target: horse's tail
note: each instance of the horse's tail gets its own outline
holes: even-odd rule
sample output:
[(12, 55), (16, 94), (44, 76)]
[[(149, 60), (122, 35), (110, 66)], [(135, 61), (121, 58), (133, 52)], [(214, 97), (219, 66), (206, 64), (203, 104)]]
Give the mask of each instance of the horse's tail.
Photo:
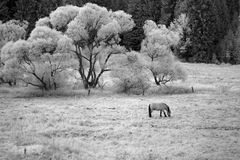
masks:
[(148, 109), (149, 113), (149, 117), (151, 117), (151, 108), (149, 103)]

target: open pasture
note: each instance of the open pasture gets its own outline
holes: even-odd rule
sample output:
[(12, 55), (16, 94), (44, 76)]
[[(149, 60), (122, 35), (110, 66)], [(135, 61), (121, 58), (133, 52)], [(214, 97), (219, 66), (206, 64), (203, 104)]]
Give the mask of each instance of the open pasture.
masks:
[[(153, 93), (149, 92), (145, 96), (135, 95), (129, 95), (113, 93), (109, 90), (103, 91), (93, 91), (91, 96), (87, 97), (85, 91), (72, 96), (54, 96), (34, 97), (28, 98), (23, 91), (13, 92), (18, 89), (0, 88), (0, 159), (19, 160), (31, 160), (35, 159), (44, 160), (65, 160), (69, 159), (78, 160), (96, 160), (100, 159), (131, 160), (203, 160), (207, 159), (216, 160), (236, 160), (240, 158), (240, 66), (222, 65), (192, 64), (183, 64), (188, 74), (188, 80), (183, 83), (173, 83), (172, 86), (181, 85), (185, 88), (194, 87), (195, 93), (175, 94), (157, 94), (157, 90)], [(147, 108), (148, 104), (154, 102), (163, 102), (168, 104), (172, 111), (172, 118), (159, 118), (159, 112), (153, 112), (153, 117), (149, 119)], [(26, 155), (24, 155), (24, 149), (26, 149)]]

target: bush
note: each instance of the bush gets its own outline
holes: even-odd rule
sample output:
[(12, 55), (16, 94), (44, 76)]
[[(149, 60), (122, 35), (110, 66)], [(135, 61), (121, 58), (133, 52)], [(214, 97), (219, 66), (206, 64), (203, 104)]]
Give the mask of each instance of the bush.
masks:
[(139, 53), (133, 51), (131, 52), (126, 53), (126, 55), (122, 55), (118, 62), (111, 73), (111, 77), (115, 78), (115, 85), (116, 85), (119, 92), (128, 93), (132, 92), (137, 94), (141, 94), (144, 95), (146, 90), (150, 87), (149, 81), (146, 70), (142, 65), (140, 62), (140, 57)]

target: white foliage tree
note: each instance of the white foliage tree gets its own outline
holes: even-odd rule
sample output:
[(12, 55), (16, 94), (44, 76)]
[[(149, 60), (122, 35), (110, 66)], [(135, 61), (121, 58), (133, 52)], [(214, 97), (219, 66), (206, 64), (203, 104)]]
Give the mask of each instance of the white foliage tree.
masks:
[(139, 53), (134, 51), (131, 51), (118, 57), (112, 70), (111, 75), (114, 79), (116, 84), (117, 84), (119, 91), (126, 93), (129, 93), (130, 91), (141, 92), (143, 96), (144, 95), (146, 90), (150, 87), (150, 80), (149, 80), (147, 71), (144, 66), (143, 67), (141, 57)]
[(91, 3), (87, 3), (82, 7), (70, 6), (66, 6), (60, 7), (51, 13), (49, 17), (40, 20), (36, 24), (41, 26), (44, 25), (52, 27), (66, 35), (72, 39), (72, 44), (73, 46), (71, 50), (75, 55), (75, 57), (78, 61), (78, 67), (77, 69), (81, 77), (83, 84), (85, 88), (94, 87), (98, 84), (99, 79), (103, 73), (110, 70), (108, 63), (113, 54), (118, 54), (123, 52), (124, 48), (119, 45), (120, 39), (119, 34), (130, 30), (134, 27), (134, 23), (130, 15), (122, 11), (117, 11), (115, 12), (109, 11), (104, 7), (99, 6)]
[(189, 19), (186, 14), (183, 14), (179, 15), (179, 17), (175, 19), (174, 20), (170, 25), (169, 29), (178, 33), (182, 38), (183, 34), (185, 31), (188, 32), (190, 31), (190, 29), (188, 25), (189, 23)]
[[(19, 20), (11, 20), (4, 23), (1, 22), (0, 25), (0, 52), (1, 54), (2, 47), (7, 43), (11, 41), (16, 41), (20, 39), (24, 39), (26, 34), (26, 30), (28, 25), (28, 21), (24, 21), (20, 22)], [(0, 82), (7, 83), (10, 85), (13, 85), (13, 83), (16, 83), (16, 79), (14, 77), (15, 74), (8, 74), (4, 72), (3, 73), (4, 62), (3, 62), (0, 57)], [(9, 45), (12, 44), (11, 42)]]
[(76, 6), (68, 5), (69, 6), (64, 6), (58, 7), (55, 11), (51, 12), (50, 17), (49, 15), (50, 22), (54, 29), (55, 27), (57, 30), (66, 31), (68, 23), (74, 19), (78, 14), (80, 10), (80, 8)]
[(141, 48), (141, 52), (143, 56), (145, 61), (144, 64), (151, 72), (157, 85), (165, 84), (168, 82), (179, 79), (185, 79), (186, 75), (184, 71), (181, 67), (180, 62), (177, 62), (177, 61), (174, 56), (171, 49), (171, 46), (177, 45), (180, 39), (180, 33), (177, 31), (168, 29), (165, 25), (156, 25), (156, 23), (148, 19), (145, 23), (144, 27), (144, 31), (146, 38), (143, 40)]
[(19, 40), (15, 42), (10, 42), (6, 44), (3, 48), (1, 52), (1, 59), (5, 64), (3, 70), (3, 72), (9, 75), (13, 75), (14, 74), (16, 78), (21, 80), (31, 85), (47, 90), (52, 89), (56, 89), (62, 85), (63, 81), (67, 79), (67, 75), (64, 71), (73, 66), (75, 61), (70, 61), (72, 57), (66, 52), (71, 46), (72, 40), (66, 36), (62, 35), (61, 32), (55, 30), (44, 26), (38, 26), (32, 31), (28, 40)]
[(17, 20), (11, 20), (4, 23), (0, 23), (0, 50), (7, 42), (11, 41), (15, 41), (19, 39), (24, 39), (25, 37), (26, 31), (27, 25), (28, 27), (28, 22), (26, 21), (21, 22)]
[(187, 35), (191, 32), (191, 30), (189, 26), (189, 19), (186, 14), (182, 14), (171, 23), (169, 28), (170, 30), (175, 32), (179, 34), (180, 38), (180, 40), (177, 46), (174, 47), (175, 51), (175, 54), (177, 54), (177, 56), (181, 58), (181, 57), (185, 57), (186, 49), (190, 45), (190, 40)]

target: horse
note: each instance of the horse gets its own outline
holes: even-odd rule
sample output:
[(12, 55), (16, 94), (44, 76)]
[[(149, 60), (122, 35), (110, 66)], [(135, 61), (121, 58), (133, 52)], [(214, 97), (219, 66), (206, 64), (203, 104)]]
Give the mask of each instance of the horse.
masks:
[[(168, 105), (164, 103), (151, 103), (150, 105), (149, 103), (148, 109), (149, 113), (149, 117), (152, 117), (152, 114), (153, 110), (160, 111), (160, 117), (162, 117), (162, 112), (163, 112), (165, 117), (171, 117), (171, 111)], [(167, 112), (167, 116), (165, 112), (165, 110)]]

